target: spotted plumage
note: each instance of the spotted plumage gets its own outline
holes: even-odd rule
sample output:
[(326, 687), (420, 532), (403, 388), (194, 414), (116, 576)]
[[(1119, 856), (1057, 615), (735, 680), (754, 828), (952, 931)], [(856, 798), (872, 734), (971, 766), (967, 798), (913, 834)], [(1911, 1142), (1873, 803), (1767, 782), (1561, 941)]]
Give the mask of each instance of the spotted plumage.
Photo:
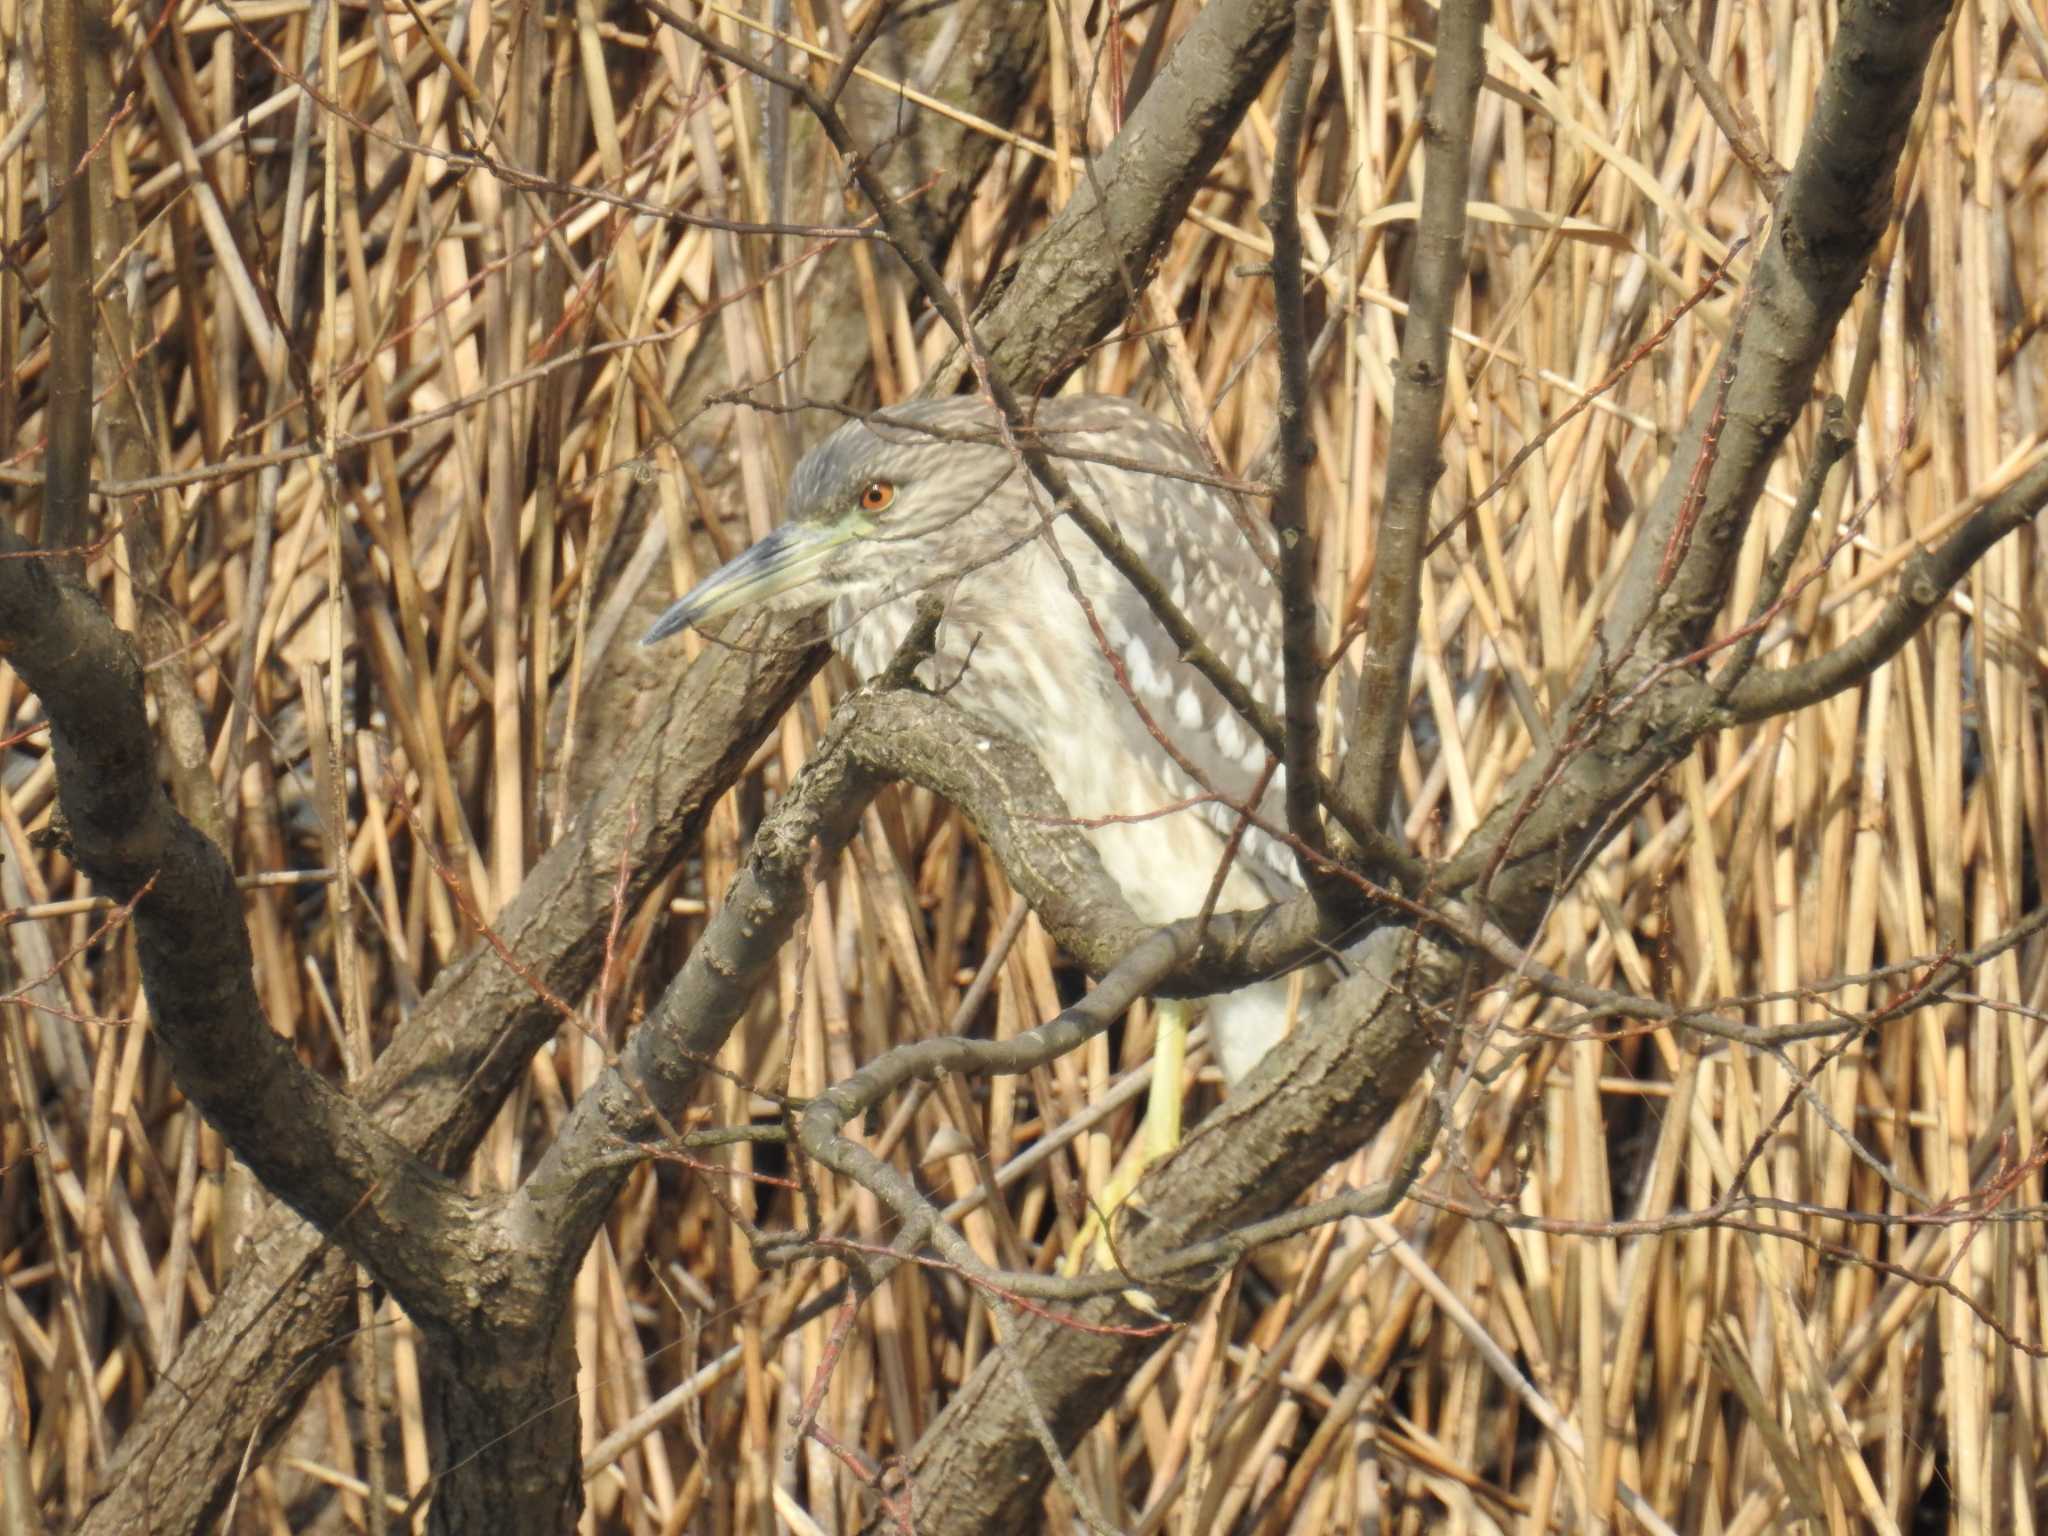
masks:
[[(745, 603), (795, 609), (826, 605), (832, 642), (864, 679), (880, 672), (898, 651), (928, 590), (945, 599), (944, 620), (923, 677), (959, 707), (1034, 751), (1090, 837), (1139, 917), (1161, 923), (1195, 914), (1209, 889), (1236, 817), (1188, 773), (1228, 800), (1243, 802), (1266, 769), (1266, 748), (1171, 642), (1151, 611), (1084, 532), (1063, 517), (996, 434), (992, 409), (966, 398), (904, 405), (841, 427), (805, 456), (792, 478), (783, 528), (675, 604), (648, 639)], [(1111, 523), (1215, 653), (1269, 710), (1280, 705), (1280, 615), (1268, 528), (1256, 512), (1239, 520), (1193, 441), (1122, 399), (1082, 397), (1042, 402), (1034, 420), (1043, 446), (1061, 459), (1078, 496)], [(1285, 1028), (1285, 982), (1272, 980), (1210, 1002), (1212, 1030), (1231, 1081), (1247, 1073)], [(1248, 828), (1220, 895), (1221, 909), (1252, 907), (1293, 893), (1299, 880), (1291, 853), (1270, 835)], [(1283, 773), (1276, 769), (1258, 808), (1271, 825), (1282, 821)]]

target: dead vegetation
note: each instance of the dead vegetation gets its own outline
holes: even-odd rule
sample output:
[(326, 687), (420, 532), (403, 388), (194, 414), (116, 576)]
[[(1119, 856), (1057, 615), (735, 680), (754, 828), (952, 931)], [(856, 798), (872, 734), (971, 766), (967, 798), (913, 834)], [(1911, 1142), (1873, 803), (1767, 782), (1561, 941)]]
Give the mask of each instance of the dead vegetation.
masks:
[[(85, 576), (143, 651), (166, 776), (183, 811), (232, 849), (268, 1019), (336, 1082), (363, 1078), (609, 780), (684, 659), (633, 647), (650, 611), (772, 523), (788, 465), (834, 418), (806, 402), (902, 398), (945, 364), (952, 344), (801, 112), (639, 9), (221, 2), (84, 14), (92, 165), (96, 516)], [(1142, 1366), (1069, 1458), (1091, 1509), (1123, 1531), (1544, 1530), (1661, 1517), (1677, 1530), (2032, 1529), (2048, 1447), (2041, 1212), (2048, 767), (2038, 690), (2048, 644), (2034, 534), (1996, 543), (1890, 663), (1824, 702), (1711, 734), (1636, 802), (1528, 947), (1542, 972), (1703, 1012), (1708, 1030), (1604, 1016), (1510, 977), (1469, 997), (1447, 1126), (1407, 1202), (1264, 1249)], [(1530, 727), (1596, 658), (1598, 624), (1687, 412), (1713, 388), (1780, 172), (1799, 152), (1836, 24), (1833, 9), (1759, 0), (1690, 8), (1496, 5), (1474, 142), (1468, 285), (1457, 296), (1415, 679), (1424, 746), (1401, 757), (1407, 834), (1428, 857), (1456, 851), (1537, 749)], [(946, 1268), (897, 1267), (842, 1330), (828, 1257), (765, 1268), (741, 1223), (786, 1230), (813, 1198), (824, 1230), (886, 1245), (895, 1220), (871, 1192), (784, 1153), (781, 1114), (896, 1044), (955, 1031), (1007, 1038), (1055, 1014), (1080, 980), (954, 811), (907, 787), (869, 807), (682, 1129), (765, 1133), (640, 1165), (573, 1286), (588, 1530), (852, 1530), (994, 1343), (987, 1299)], [(132, 944), (53, 838), (56, 772), (37, 698), (16, 683), (5, 697), (6, 1105), (0, 1198), (8, 1532), (82, 1523), (153, 1392), (245, 1411), (185, 1349), (277, 1214), (177, 1090), (149, 1031)], [(1939, 43), (1898, 181), (1897, 214), (1735, 558), (1716, 635), (1756, 628), (1762, 670), (1827, 654), (1874, 621), (1910, 559), (2042, 466), (2041, 272), (2048, 269), (2048, 38), (2036, 11), (1970, 0)], [(1432, 11), (1338, 1), (1322, 43), (1302, 170), (1320, 603), (1352, 619), (1371, 571), (1414, 229)], [(1193, 9), (1003, 9), (1043, 37), (1001, 122), (961, 113), (969, 74), (944, 37), (869, 51), (849, 95), (890, 183), (947, 243), (946, 280), (973, 300), (1089, 178)], [(978, 1255), (1016, 1271), (1056, 1265), (1137, 1120), (1152, 1035), (1144, 1014), (1029, 1076), (921, 1084), (865, 1137), (952, 1209)], [(1279, 388), (1266, 262), (1278, 72), (1232, 136), (1123, 327), (1077, 359), (1076, 385), (1186, 412), (1229, 473), (1261, 477)], [(844, 678), (810, 680), (658, 883), (621, 910), (554, 1041), (517, 1072), (468, 1165), (473, 1189), (517, 1186), (725, 897), (757, 822), (803, 765)], [(371, 1489), (415, 1516), (431, 1477), (412, 1324), (366, 1298), (361, 1338), (269, 1391), (304, 1395), (290, 1435), (229, 1478), (238, 1530), (364, 1527)], [(42, 26), (33, 8), (1, 0), (0, 470), (20, 524), (41, 506), (55, 317)], [(707, 5), (690, 19), (823, 88), (870, 13)], [(1851, 442), (1783, 581), (1769, 569), (1825, 430), (1822, 395), (1848, 397)], [(1411, 1138), (1429, 1080), (1325, 1191), (1387, 1176)], [(117, 1464), (163, 1510), (201, 1473), (148, 1457)], [(1072, 1489), (1053, 1489), (1044, 1528), (1073, 1529)]]

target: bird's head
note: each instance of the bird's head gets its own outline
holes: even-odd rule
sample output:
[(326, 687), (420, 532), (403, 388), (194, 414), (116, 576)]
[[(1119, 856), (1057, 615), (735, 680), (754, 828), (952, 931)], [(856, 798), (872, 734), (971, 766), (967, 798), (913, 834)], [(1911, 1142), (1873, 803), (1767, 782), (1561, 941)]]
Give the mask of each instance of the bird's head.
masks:
[(870, 420), (849, 422), (808, 452), (792, 476), (782, 525), (678, 599), (650, 629), (642, 644), (654, 644), (682, 629), (744, 609), (796, 614), (847, 596), (857, 602), (882, 601), (950, 578), (1003, 553), (1021, 534), (998, 504), (1023, 499), (998, 495), (1012, 469), (1008, 454), (991, 440), (973, 441), (970, 434), (986, 434), (994, 419), (986, 406), (969, 398), (897, 406)]

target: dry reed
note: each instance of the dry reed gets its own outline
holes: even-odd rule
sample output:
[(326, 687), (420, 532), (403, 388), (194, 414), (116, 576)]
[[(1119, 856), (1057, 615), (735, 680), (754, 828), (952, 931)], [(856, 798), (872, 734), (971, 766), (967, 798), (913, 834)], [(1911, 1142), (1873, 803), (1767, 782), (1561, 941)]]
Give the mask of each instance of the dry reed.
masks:
[[(153, 52), (136, 54), (149, 8), (114, 12), (117, 119), (96, 152), (129, 234), (95, 265), (99, 295), (132, 305), (130, 355), (100, 338), (102, 515), (153, 524), (154, 553), (114, 538), (88, 572), (121, 623), (159, 610), (225, 811), (270, 1019), (326, 1072), (354, 1076), (570, 819), (645, 691), (679, 661), (629, 652), (649, 607), (773, 522), (781, 473), (823, 420), (699, 406), (691, 360), (711, 338), (731, 383), (778, 404), (807, 395), (806, 285), (851, 270), (881, 396), (912, 391), (946, 346), (898, 266), (833, 236), (742, 234), (645, 211), (837, 228), (859, 221), (802, 129), (773, 151), (762, 96), (632, 10), (265, 3), (176, 5)], [(1541, 1530), (1619, 1514), (1623, 1486), (1680, 1529), (2034, 1529), (2047, 1436), (2040, 1166), (2047, 949), (2037, 936), (1978, 966), (1969, 990), (1872, 1028), (1770, 1050), (1689, 1032), (1619, 1028), (1506, 984), (1474, 1001), (1471, 1075), (1419, 1194), (1384, 1221), (1339, 1224), (1261, 1255), (1156, 1357), (1072, 1458), (1093, 1503), (1127, 1531)], [(1426, 853), (1455, 847), (1532, 748), (1514, 693), (1551, 706), (1581, 665), (1632, 520), (1734, 320), (1734, 287), (1713, 289), (1617, 384), (1471, 503), (1761, 226), (1769, 201), (1644, 7), (1504, 1), (1489, 46), (1469, 287), (1458, 310), (1437, 519), (1471, 513), (1428, 562), (1417, 691), (1442, 747), (1404, 763), (1408, 829)], [(1652, 790), (1545, 926), (1533, 954), (1548, 969), (1761, 1026), (1867, 1017), (1897, 1001), (1934, 957), (1997, 939), (2039, 904), (2048, 815), (2039, 683), (2048, 653), (2034, 543), (1995, 547), (1899, 659), (1823, 705), (1712, 738)], [(12, 686), (0, 728), (17, 732), (0, 801), (11, 978), (0, 1205), (9, 1436), (49, 1521), (76, 1519), (122, 1432), (234, 1267), (258, 1197), (169, 1081), (121, 934), (49, 841), (54, 784), (34, 698)], [(818, 1423), (873, 1466), (905, 1450), (991, 1345), (985, 1305), (947, 1273), (900, 1268), (837, 1338), (833, 1312), (785, 1327), (843, 1275), (829, 1263), (763, 1271), (717, 1194), (769, 1227), (795, 1217), (779, 1147), (747, 1143), (637, 1173), (575, 1292), (592, 1531), (856, 1530), (869, 1502), (824, 1444), (790, 1427), (830, 1359)], [(1763, 664), (1818, 655), (1868, 622), (1905, 558), (2041, 455), (2040, 273), (2048, 268), (2048, 53), (2036, 11), (1969, 0), (1937, 56), (1894, 227), (1822, 382), (1869, 374), (1849, 467), (1830, 486)], [(902, 791), (871, 809), (849, 857), (820, 873), (809, 924), (699, 1102), (693, 1128), (776, 1124), (764, 1089), (809, 1095), (894, 1042), (957, 1027), (1006, 1036), (1047, 1017), (1076, 979), (950, 810)], [(1421, 9), (1337, 0), (1305, 163), (1322, 603), (1349, 615), (1369, 569), (1417, 168)], [(1143, 1019), (1026, 1081), (947, 1082), (906, 1102), (873, 1141), (947, 1199), (982, 1256), (1024, 1269), (1054, 1263), (1134, 1124), (1151, 1030)], [(1128, 326), (1081, 362), (1085, 388), (1185, 404), (1224, 465), (1246, 471), (1266, 444), (1276, 383), (1262, 225), (1277, 78), (1213, 174)], [(605, 1002), (538, 1058), (471, 1165), (478, 1185), (513, 1183), (725, 891), (762, 803), (798, 770), (840, 679), (828, 673), (714, 814), (689, 876), (621, 924)], [(363, 1524), (375, 1425), (395, 1508), (429, 1479), (413, 1337), (392, 1306), (240, 1488), (238, 1522), (268, 1532)], [(1053, 8), (1050, 64), (979, 188), (946, 270), (971, 295), (1085, 174), (1074, 156), (1110, 137), (1156, 16)], [(48, 354), (34, 11), (1, 0), (0, 476), (31, 506)], [(1741, 0), (1716, 7), (1699, 47), (1746, 140), (1781, 164), (1796, 153), (1831, 30), (1828, 7)], [(1726, 625), (1745, 620), (1814, 442), (1818, 409), (1795, 429), (1727, 595)], [(568, 194), (489, 174), (469, 154), (528, 164), (554, 132), (579, 147)], [(821, 77), (862, 18), (796, 7), (789, 27)], [(818, 1175), (827, 1225), (886, 1242), (875, 1197)], [(1365, 1182), (1401, 1151), (1406, 1117), (1331, 1179)], [(136, 374), (162, 395), (161, 428), (122, 435)], [(762, 15), (705, 8), (736, 46), (770, 46)]]

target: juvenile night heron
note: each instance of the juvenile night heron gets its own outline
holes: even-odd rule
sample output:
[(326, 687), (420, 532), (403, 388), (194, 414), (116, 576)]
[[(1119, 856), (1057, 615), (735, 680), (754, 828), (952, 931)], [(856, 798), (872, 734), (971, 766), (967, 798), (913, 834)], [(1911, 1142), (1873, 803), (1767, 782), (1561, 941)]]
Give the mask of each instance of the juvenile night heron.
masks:
[[(934, 656), (922, 673), (957, 706), (1035, 751), (1139, 918), (1164, 923), (1198, 913), (1223, 858), (1236, 813), (1205, 792), (1243, 803), (1267, 765), (1264, 746), (1179, 652), (1145, 603), (1078, 527), (1044, 515), (1051, 502), (996, 436), (993, 408), (974, 398), (910, 403), (841, 427), (804, 457), (791, 480), (783, 525), (674, 603), (647, 634), (646, 644), (737, 609), (828, 610), (831, 642), (865, 680), (885, 669), (913, 624), (920, 595), (935, 590), (945, 602)], [(1279, 595), (1252, 537), (1273, 548), (1263, 521), (1235, 518), (1223, 493), (1194, 478), (1211, 470), (1190, 438), (1118, 398), (1089, 397), (1043, 401), (1034, 420), (1040, 442), (1063, 463), (1078, 496), (1115, 527), (1173, 602), (1263, 705), (1278, 711), (1281, 671)], [(1288, 983), (1275, 978), (1208, 1001), (1211, 1032), (1227, 1081), (1240, 1081), (1285, 1031)], [(1262, 906), (1299, 888), (1292, 855), (1272, 837), (1248, 827), (1218, 895), (1217, 910)], [(1178, 1122), (1178, 1019), (1163, 1017), (1148, 1140), (1178, 1136), (1162, 1126), (1161, 1080), (1170, 1077), (1172, 1123)], [(1069, 569), (1129, 680), (1125, 692), (1068, 581)], [(1283, 773), (1276, 770), (1259, 807), (1270, 824), (1282, 820)], [(1199, 786), (1149, 730), (1133, 700), (1202, 778)]]

